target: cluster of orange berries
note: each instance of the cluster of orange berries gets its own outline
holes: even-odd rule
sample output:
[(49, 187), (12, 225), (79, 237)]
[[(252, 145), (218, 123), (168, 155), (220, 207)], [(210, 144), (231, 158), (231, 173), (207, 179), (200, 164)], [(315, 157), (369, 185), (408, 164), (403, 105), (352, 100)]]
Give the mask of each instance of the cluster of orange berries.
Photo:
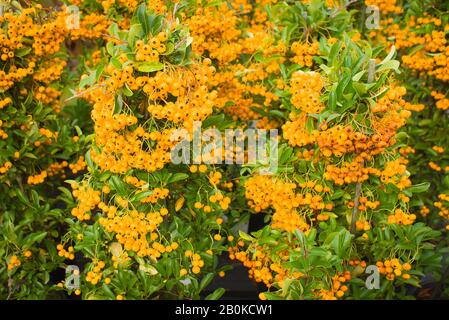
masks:
[[(92, 115), (95, 123), (96, 143), (100, 148), (101, 153), (92, 152), (92, 159), (103, 169), (122, 174), (130, 169), (141, 169), (150, 172), (160, 169), (170, 161), (170, 150), (176, 143), (172, 138), (176, 132), (174, 128), (152, 133), (147, 132), (141, 125), (131, 130), (123, 130), (137, 123), (137, 119), (134, 115), (114, 114), (114, 92), (126, 84), (133, 90), (142, 89), (151, 100), (148, 110), (154, 119), (165, 119), (182, 126), (188, 130), (192, 129), (194, 120), (201, 121), (212, 112), (213, 102), (215, 93), (208, 90), (208, 78), (215, 71), (207, 59), (201, 64), (195, 64), (191, 66), (193, 72), (186, 72), (172, 68), (158, 72), (152, 77), (145, 76), (134, 78), (132, 66), (125, 66), (122, 71), (109, 66), (104, 70), (112, 76), (106, 80), (107, 90), (105, 94), (101, 88), (89, 94), (94, 101), (94, 108)], [(169, 94), (177, 98), (173, 101), (165, 102)]]
[(31, 15), (35, 13), (35, 8), (25, 8), (19, 15), (15, 15), (10, 12), (6, 12), (0, 16), (0, 23), (8, 26), (4, 30), (3, 27), (0, 31), (0, 40), (1, 60), (5, 61), (15, 57), (14, 51), (18, 49), (22, 49), (24, 46), (22, 42), (26, 36), (27, 37), (32, 36), (33, 32), (34, 24)]
[[(106, 89), (109, 94), (113, 94), (117, 90), (124, 87), (126, 85), (132, 90), (138, 90), (143, 84), (144, 86), (146, 78), (135, 78), (133, 75), (134, 69), (132, 65), (127, 65), (120, 69), (119, 69), (111, 63), (106, 66), (105, 71), (105, 75), (109, 76), (107, 77), (102, 85), (106, 85)], [(124, 63), (128, 61), (128, 57), (124, 54), (120, 54), (118, 58), (120, 63)], [(93, 102), (101, 102), (101, 96), (91, 95), (93, 98)], [(82, 81), (88, 75), (84, 75), (81, 78)], [(89, 95), (87, 93), (85, 98), (89, 99)]]
[(167, 12), (167, 7), (164, 0), (153, 0), (148, 3), (149, 7), (155, 12), (159, 14), (163, 14), (163, 13)]
[[(211, 60), (205, 59), (202, 65), (197, 66), (194, 71), (195, 74), (177, 71), (173, 72), (159, 72), (153, 77), (148, 79), (142, 90), (155, 102), (150, 104), (147, 109), (156, 119), (165, 119), (171, 121), (176, 124), (181, 124), (188, 130), (192, 130), (194, 121), (201, 121), (211, 114), (214, 103), (217, 93), (216, 91), (210, 91), (207, 82), (215, 71), (214, 66), (209, 66)], [(176, 97), (176, 101), (161, 103), (167, 98), (168, 94)], [(162, 101), (157, 103), (158, 99)]]
[(349, 260), (348, 264), (351, 266), (356, 267), (358, 266), (362, 268), (362, 269), (366, 268), (367, 264), (365, 261), (360, 261), (359, 259), (355, 259), (353, 260)]
[(237, 41), (242, 31), (237, 28), (238, 20), (237, 13), (225, 3), (218, 6), (200, 7), (196, 10), (195, 14), (186, 20), (189, 29), (194, 40), (192, 44), (192, 48), (195, 53), (205, 56), (207, 51), (210, 58), (215, 59), (223, 65), (237, 59), (238, 55), (241, 50), (241, 44)]
[[(107, 218), (105, 217), (100, 218), (100, 224), (104, 227), (106, 231), (115, 233), (115, 237), (120, 244), (124, 245), (125, 250), (129, 251), (131, 250), (136, 252), (140, 257), (149, 256), (156, 258), (160, 257), (161, 253), (172, 250), (156, 242), (154, 242), (158, 237), (157, 231), (158, 227), (163, 221), (163, 217), (167, 215), (169, 211), (165, 208), (162, 208), (158, 211), (146, 213), (135, 210), (121, 212), (121, 214), (116, 214), (116, 210), (111, 210), (111, 207), (103, 206), (102, 210), (107, 213)], [(148, 233), (152, 242), (151, 247), (146, 237)]]
[[(359, 210), (362, 211), (366, 211), (369, 209), (375, 209), (380, 205), (380, 201), (369, 201), (367, 197), (360, 197), (359, 202), (360, 203), (358, 207)], [(354, 203), (352, 200), (348, 202), (348, 206), (349, 208), (353, 208), (355, 204)]]
[(76, 207), (71, 210), (71, 214), (77, 218), (81, 221), (85, 220), (89, 220), (91, 217), (90, 211), (94, 209), (98, 205), (100, 204), (101, 200), (100, 196), (101, 192), (90, 187), (86, 184), (81, 185), (81, 186), (77, 183), (72, 183), (71, 186), (73, 190), (72, 193), (74, 197), (78, 202)]
[(314, 181), (307, 181), (305, 182), (299, 183), (298, 186), (303, 189), (310, 189), (315, 191), (319, 193), (323, 192), (326, 193), (331, 191), (332, 190), (328, 187)]
[(33, 45), (34, 53), (38, 56), (52, 55), (59, 51), (62, 44), (66, 38), (67, 33), (66, 22), (66, 14), (63, 12), (58, 13), (53, 21), (50, 21), (40, 26), (36, 25), (31, 29), (32, 35), (34, 39)]
[(420, 209), (419, 213), (422, 215), (420, 216), (427, 217), (430, 212), (430, 210), (427, 206), (423, 205)]
[(400, 263), (399, 259), (395, 258), (394, 259), (381, 261), (377, 261), (376, 264), (379, 270), (379, 273), (386, 276), (387, 280), (392, 281), (396, 278), (401, 277), (401, 275), (404, 280), (410, 279), (410, 274), (406, 273), (406, 271), (410, 271), (411, 267), (410, 263), (406, 263), (402, 264)]
[(437, 108), (441, 110), (445, 110), (449, 109), (449, 101), (444, 94), (436, 92), (437, 91), (433, 91), (432, 90), (431, 95), (435, 100), (437, 100), (435, 105), (436, 105)]
[(94, 265), (91, 271), (88, 272), (86, 276), (86, 281), (92, 283), (90, 284), (95, 285), (97, 284), (101, 281), (102, 277), (102, 273), (100, 272), (104, 269), (105, 265), (105, 262), (100, 260), (95, 264)]
[(58, 255), (61, 257), (63, 257), (70, 260), (74, 260), (75, 259), (74, 248), (71, 246), (68, 247), (66, 251), (63, 244), (58, 244), (56, 248), (58, 251)]
[(142, 203), (157, 203), (157, 201), (161, 199), (165, 199), (169, 194), (169, 189), (163, 188), (155, 188), (154, 190), (153, 188), (153, 193), (147, 197), (141, 200)]
[[(52, 177), (64, 172), (64, 169), (68, 166), (68, 162), (67, 161), (63, 161), (61, 162), (55, 162), (49, 165), (46, 170), (48, 177)], [(63, 173), (60, 177), (65, 178), (65, 176)]]
[(202, 209), (204, 213), (209, 213), (213, 211), (212, 207), (209, 205), (205, 205), (198, 201), (194, 203), (194, 208), (198, 209)]
[(48, 129), (44, 128), (41, 128), (40, 127), (39, 132), (42, 136), (45, 136), (48, 140), (55, 139), (58, 137), (58, 132), (54, 132)]
[(295, 63), (302, 67), (313, 67), (313, 57), (319, 55), (319, 42), (307, 43), (294, 42), (291, 47), (291, 51), (294, 53), (294, 57), (290, 59)]
[(357, 230), (360, 231), (369, 231), (371, 228), (371, 226), (369, 222), (365, 220), (364, 221), (358, 220), (355, 224)]
[[(192, 273), (197, 274), (198, 274), (201, 272), (201, 268), (204, 267), (204, 261), (198, 253), (194, 253), (190, 250), (188, 250), (184, 252), (185, 257), (192, 259), (191, 260), (191, 264), (192, 268), (191, 269)], [(185, 275), (186, 274), (186, 270), (185, 269), (181, 269), (181, 276)]]
[[(212, 1), (203, 2), (193, 16), (186, 20), (193, 38), (193, 51), (198, 54), (213, 59), (217, 66), (217, 72), (211, 82), (218, 92), (217, 105), (235, 120), (249, 121), (258, 119), (262, 116), (252, 109), (257, 108), (268, 109), (272, 101), (277, 101), (279, 98), (265, 80), (272, 74), (279, 74), (279, 65), (285, 61), (286, 46), (282, 42), (275, 39), (271, 31), (272, 25), (266, 24), (267, 16), (263, 9), (258, 8), (262, 5), (260, 1), (251, 2), (244, 0), (227, 5), (215, 6), (208, 5)], [(250, 56), (257, 55), (262, 58), (251, 61), (247, 64), (242, 64), (239, 58), (242, 54)], [(253, 15), (251, 19), (240, 15), (244, 12), (249, 12), (250, 8)], [(245, 30), (241, 30), (240, 22), (246, 22)], [(275, 125), (266, 119), (267, 125)]]
[[(272, 227), (288, 231), (293, 231), (298, 228), (304, 231), (309, 229), (308, 225), (305, 221), (305, 217), (316, 212), (324, 209), (329, 210), (333, 209), (333, 203), (325, 203), (322, 196), (318, 194), (314, 194), (316, 189), (312, 191), (300, 193), (294, 193), (297, 186), (295, 183), (285, 183), (281, 181), (275, 181), (272, 177), (266, 176), (252, 176), (245, 184), (245, 196), (248, 200), (248, 205), (257, 212), (259, 212), (271, 207), (275, 210), (272, 220)], [(322, 188), (318, 187), (319, 191)]]
[[(255, 104), (253, 100), (246, 95), (248, 86), (241, 83), (235, 75), (235, 72), (230, 71), (228, 72), (223, 72), (217, 73), (214, 80), (220, 88), (218, 88), (217, 105), (227, 114), (231, 116), (235, 120), (241, 119), (239, 120), (245, 121), (258, 119), (261, 116), (250, 108)], [(229, 105), (229, 101), (233, 101), (231, 105)], [(265, 92), (260, 91), (261, 94), (265, 94)]]
[(410, 154), (414, 154), (416, 153), (415, 149), (409, 146), (405, 146), (407, 147), (403, 147), (399, 149), (399, 153), (404, 157), (408, 156)]
[(231, 198), (227, 196), (222, 196), (224, 195), (220, 192), (216, 192), (213, 196), (212, 194), (209, 199), (211, 203), (217, 203), (220, 207), (223, 210), (227, 210), (229, 207), (230, 202), (231, 204)]
[(164, 53), (167, 49), (165, 43), (168, 38), (166, 32), (161, 32), (154, 37), (152, 37), (146, 45), (143, 40), (136, 41), (136, 61), (155, 62), (159, 62), (159, 55)]
[(247, 253), (242, 251), (243, 252), (236, 252), (235, 255), (236, 259), (243, 263), (243, 265), (249, 269), (248, 274), (250, 279), (254, 279), (257, 282), (262, 282), (268, 287), (272, 286), (273, 281), (273, 277), (272, 273), (268, 267), (259, 259), (264, 259), (265, 255), (260, 251), (256, 252), (254, 261), (247, 258)]
[(85, 62), (86, 66), (97, 66), (101, 61), (103, 57), (102, 54), (101, 50), (97, 50), (93, 51), (90, 57), (90, 60), (86, 60)]
[(358, 157), (351, 162), (345, 162), (339, 167), (332, 165), (327, 165), (324, 175), (324, 179), (333, 181), (338, 185), (348, 184), (360, 182), (363, 182), (369, 179), (369, 175), (372, 175), (380, 177), (383, 183), (391, 183), (397, 186), (401, 191), (412, 184), (408, 177), (405, 164), (408, 162), (405, 158), (399, 158), (395, 160), (387, 162), (383, 170), (380, 170), (376, 168), (369, 167), (365, 167), (363, 160)]
[[(316, 143), (319, 149), (320, 153), (326, 157), (335, 156), (340, 157), (348, 153), (355, 152), (359, 159), (369, 159), (373, 156), (382, 153), (388, 147), (395, 143), (394, 137), (398, 129), (405, 124), (405, 120), (412, 114), (409, 110), (405, 110), (406, 102), (401, 98), (407, 91), (402, 87), (391, 87), (387, 95), (379, 100), (372, 111), (378, 113), (382, 112), (384, 116), (373, 118), (372, 125), (375, 132), (371, 135), (367, 135), (361, 132), (357, 132), (350, 126), (338, 125), (328, 128), (326, 124), (322, 124), (319, 130), (308, 131), (305, 123), (309, 120), (307, 115), (297, 115), (293, 113), (290, 114), (290, 120), (283, 125), (284, 137), (293, 146), (306, 146)], [(304, 96), (304, 101), (297, 101), (298, 93), (294, 93), (292, 97), (292, 103), (298, 108), (311, 113), (319, 113), (321, 107), (323, 106), (319, 100), (319, 90), (315, 98), (309, 93)], [(303, 82), (298, 86), (311, 87), (311, 84)], [(312, 73), (295, 73), (301, 76), (308, 75), (308, 78)], [(311, 106), (322, 106), (311, 109), (315, 110), (309, 110)], [(315, 78), (319, 79), (320, 75), (315, 73)], [(309, 90), (300, 88), (299, 93), (303, 90)], [(318, 86), (322, 88), (322, 83)]]
[[(433, 170), (434, 170), (438, 172), (443, 171), (443, 168), (442, 169), (439, 165), (432, 161), (429, 161), (428, 166)], [(449, 167), (447, 165), (444, 169), (446, 171), (448, 171)]]
[(306, 126), (307, 121), (309, 118), (306, 113), (298, 114), (294, 113), (290, 113), (289, 117), (290, 121), (288, 121), (282, 126), (283, 136), (288, 142), (292, 147), (298, 146), (300, 147), (309, 145), (315, 143), (315, 138), (312, 134), (307, 131)]
[[(136, 0), (118, 0), (118, 5), (121, 7), (127, 8), (128, 10), (132, 12), (138, 5), (140, 3)], [(101, 3), (105, 11), (108, 11), (112, 5), (116, 3), (116, 1), (114, 0), (103, 0)], [(160, 0), (156, 0), (156, 2), (158, 1)], [(151, 3), (153, 2), (152, 0)]]
[[(228, 247), (229, 256), (231, 260), (237, 259), (239, 261), (247, 268), (249, 277), (257, 282), (262, 282), (269, 288), (275, 283), (281, 287), (282, 287), (285, 279), (297, 279), (303, 276), (303, 274), (299, 272), (292, 272), (282, 266), (283, 262), (289, 261), (289, 254), (288, 250), (283, 250), (277, 253), (277, 259), (280, 261), (274, 262), (271, 256), (266, 252), (270, 252), (270, 248), (265, 246), (255, 246), (253, 254), (246, 251), (241, 251), (240, 248), (244, 246), (244, 242), (240, 240), (235, 247)], [(299, 250), (299, 247), (294, 246), (292, 250)]]
[(77, 161), (78, 162), (69, 165), (69, 169), (75, 174), (79, 172), (84, 170), (85, 169), (87, 165), (85, 161), (84, 156), (80, 156)]
[(34, 93), (34, 98), (35, 96), (36, 100), (40, 101), (45, 104), (51, 104), (57, 101), (61, 94), (61, 92), (51, 87), (47, 87), (41, 86), (37, 88), (37, 89)]
[(416, 214), (408, 214), (403, 211), (404, 210), (397, 208), (399, 209), (395, 209), (394, 214), (388, 216), (388, 223), (391, 224), (397, 224), (408, 225), (413, 224), (416, 218)]
[(399, 5), (397, 5), (397, 0), (365, 0), (365, 4), (368, 6), (374, 6), (379, 8), (382, 13), (390, 14), (389, 13), (399, 14), (403, 12), (403, 8)]
[[(111, 21), (104, 15), (99, 14), (95, 13), (85, 14), (79, 22), (79, 28), (70, 28), (70, 36), (71, 40), (86, 39), (100, 39), (108, 34), (108, 29), (111, 23)], [(67, 16), (66, 19), (70, 19)]]
[(129, 175), (130, 176), (126, 176), (124, 179), (125, 182), (134, 186), (137, 188), (139, 188), (143, 187), (146, 183), (145, 181), (141, 180), (136, 177)]
[(6, 162), (1, 166), (0, 167), (0, 174), (5, 174), (11, 167), (12, 169), (12, 163), (8, 161)]
[(208, 169), (206, 165), (204, 164), (199, 164), (201, 165), (196, 166), (198, 165), (191, 165), (189, 168), (189, 169), (191, 173), (195, 173), (198, 172), (203, 173), (207, 172)]
[[(391, 16), (386, 18), (381, 21), (382, 26), (380, 40), (388, 45), (391, 40), (398, 49), (405, 48), (409, 48), (420, 45), (420, 49), (408, 55), (404, 54), (402, 57), (402, 64), (415, 71), (419, 77), (425, 78), (431, 76), (443, 81), (448, 81), (449, 77), (448, 73), (449, 67), (449, 47), (445, 35), (449, 28), (449, 26), (443, 24), (442, 20), (436, 17), (432, 17), (425, 13), (422, 17), (411, 16), (407, 19), (406, 24), (393, 23), (393, 19)], [(372, 36), (376, 34), (376, 31), (372, 31)]]
[(45, 170), (40, 173), (36, 175), (33, 176), (29, 176), (27, 179), (27, 183), (31, 185), (35, 185), (40, 184), (44, 182), (48, 175), (46, 170)]
[(209, 175), (209, 181), (211, 184), (211, 185), (215, 186), (220, 183), (221, 177), (222, 179), (222, 174), (218, 171), (214, 172), (211, 172)]
[(307, 114), (319, 114), (324, 108), (324, 104), (320, 100), (320, 95), (322, 90), (324, 86), (324, 80), (320, 74), (316, 72), (308, 72), (296, 71), (292, 76), (290, 83), (290, 90), (292, 94), (291, 103), (298, 109)]
[[(92, 114), (95, 124), (95, 142), (101, 149), (99, 153), (92, 151), (91, 154), (92, 160), (104, 170), (108, 170), (114, 173), (124, 173), (132, 168), (145, 170), (149, 172), (153, 172), (161, 168), (170, 161), (170, 155), (169, 151), (175, 143), (171, 138), (174, 129), (166, 129), (153, 135), (146, 131), (140, 126), (132, 131), (124, 131), (124, 129), (137, 123), (137, 117), (123, 114), (118, 114), (112, 115), (114, 108), (114, 102), (113, 95), (105, 95), (100, 91), (96, 91), (97, 101), (94, 105)], [(143, 141), (155, 138), (156, 147), (150, 149), (150, 146)], [(148, 146), (148, 151), (143, 149), (141, 145)]]
[[(313, 156), (315, 155), (315, 150), (311, 149), (310, 150), (306, 149), (302, 150), (299, 150), (297, 154), (299, 159), (303, 159), (308, 161), (313, 160)], [(318, 161), (318, 158), (315, 158), (314, 161)]]
[(2, 120), (0, 120), (0, 138), (2, 139), (6, 139), (8, 138), (8, 134), (2, 129), (1, 128), (3, 124), (4, 124)]
[(290, 121), (288, 121), (282, 126), (283, 136), (292, 146), (306, 146), (315, 143), (316, 139), (314, 135), (306, 129), (306, 124), (309, 119), (308, 114), (316, 114), (321, 112), (324, 108), (324, 104), (321, 103), (320, 96), (322, 90), (324, 86), (324, 80), (319, 73), (313, 72), (306, 72), (298, 71), (293, 74), (290, 83), (290, 88), (292, 95), (291, 101), (295, 108), (302, 111), (299, 115), (297, 112), (291, 112), (289, 116)]
[(338, 273), (332, 277), (332, 289), (328, 290), (324, 289), (319, 290), (317, 293), (323, 300), (337, 300), (338, 298), (342, 298), (349, 288), (348, 287), (345, 283), (351, 280), (351, 275), (350, 271), (347, 270), (342, 273)]
[(381, 152), (389, 145), (387, 141), (383, 136), (376, 134), (370, 137), (360, 132), (355, 132), (352, 127), (348, 126), (337, 125), (328, 129), (321, 127), (322, 131), (314, 131), (314, 135), (321, 152), (324, 156), (329, 157), (333, 155), (339, 157), (340, 157), (347, 153), (356, 152), (361, 158), (365, 159)]
[(4, 108), (8, 105), (12, 103), (12, 102), (11, 98), (8, 97), (2, 100), (0, 100), (0, 110)]
[(439, 146), (433, 146), (432, 149), (437, 152), (440, 153), (444, 153), (445, 149), (443, 147)]
[[(449, 195), (443, 194), (441, 194), (437, 197), (441, 200), (439, 201), (434, 202), (434, 206), (439, 209), (439, 216), (440, 216), (448, 220), (449, 220), (449, 210), (447, 205), (444, 204), (449, 202)], [(446, 229), (449, 230), (449, 225), (448, 226), (447, 224)]]
[(408, 176), (406, 164), (409, 163), (407, 159), (401, 157), (392, 161), (388, 161), (385, 165), (384, 170), (381, 171), (379, 175), (383, 183), (391, 183), (397, 186), (401, 190), (411, 186), (411, 182)]
[(17, 67), (14, 65), (10, 67), (8, 73), (2, 70), (0, 70), (0, 90), (5, 91), (9, 90), (12, 86), (13, 88), (14, 83), (22, 81), (23, 79), (29, 75), (33, 74), (33, 69), (35, 65), (36, 64), (32, 61), (28, 63), (28, 67), (27, 68), (23, 68)]
[(51, 82), (59, 79), (64, 70), (67, 65), (66, 61), (60, 58), (55, 58), (47, 61), (43, 63), (37, 71), (33, 74), (33, 79), (37, 81), (42, 82), (48, 85)]
[(19, 267), (21, 264), (21, 260), (15, 255), (13, 255), (10, 259), (7, 266), (7, 269), (10, 270), (14, 269), (15, 267)]
[(345, 162), (339, 167), (332, 165), (327, 165), (326, 170), (323, 176), (326, 180), (333, 181), (337, 185), (341, 185), (354, 183), (363, 182), (369, 179), (369, 175), (377, 173), (378, 171), (377, 169), (369, 167), (365, 167), (363, 161), (357, 159), (351, 162)]

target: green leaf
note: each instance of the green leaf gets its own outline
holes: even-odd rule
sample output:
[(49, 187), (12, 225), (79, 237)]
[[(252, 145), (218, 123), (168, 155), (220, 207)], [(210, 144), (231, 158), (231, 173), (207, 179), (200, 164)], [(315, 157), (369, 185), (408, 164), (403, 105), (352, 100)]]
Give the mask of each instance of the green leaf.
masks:
[(109, 181), (110, 185), (121, 195), (124, 196), (126, 193), (126, 189), (127, 189), (123, 181), (117, 176), (112, 176)]
[(19, 49), (15, 51), (15, 56), (18, 57), (23, 57), (29, 54), (31, 51), (32, 50), (31, 47), (27, 47), (25, 48)]
[(342, 41), (337, 41), (337, 42), (333, 44), (330, 51), (328, 60), (330, 65), (333, 65), (333, 63), (342, 45)]
[(382, 65), (390, 61), (394, 56), (396, 52), (396, 50), (394, 44), (391, 48), (389, 53), (385, 58), (379, 65)]
[(152, 190), (148, 190), (146, 191), (140, 192), (135, 196), (133, 197), (131, 201), (139, 201), (144, 199), (153, 194), (153, 192)]
[(91, 71), (90, 75), (82, 79), (79, 84), (79, 88), (82, 89), (88, 85), (90, 86), (94, 84), (96, 79), (96, 71), (92, 72)]
[(396, 60), (391, 60), (381, 65), (377, 70), (377, 72), (380, 72), (392, 69), (397, 72), (398, 72), (399, 66), (400, 66), (400, 62)]
[(123, 94), (128, 97), (132, 97), (133, 96), (133, 92), (132, 91), (129, 87), (127, 83), (125, 83), (125, 85), (122, 89)]
[(417, 184), (412, 186), (408, 188), (407, 187), (407, 191), (409, 191), (413, 193), (421, 193), (425, 192), (429, 189), (430, 185), (430, 183), (428, 182), (422, 182), (424, 183)]
[(112, 42), (108, 42), (106, 46), (106, 50), (107, 52), (110, 56), (114, 56), (114, 43)]
[(140, 23), (141, 24), (144, 35), (145, 36), (150, 33), (150, 27), (147, 17), (148, 19), (148, 15), (146, 11), (146, 6), (143, 2), (139, 7), (137, 11), (137, 16)]
[(109, 26), (108, 30), (109, 34), (113, 35), (114, 37), (119, 38), (119, 28), (117, 24), (118, 23), (113, 23)]
[(85, 153), (85, 157), (86, 163), (90, 169), (91, 168), (93, 171), (95, 168), (95, 166), (93, 162), (90, 154), (90, 150), (89, 150)]
[(352, 81), (357, 82), (359, 81), (366, 72), (366, 70), (363, 70), (359, 72), (352, 77)]
[(189, 176), (189, 175), (185, 173), (175, 173), (174, 175), (170, 177), (170, 179), (166, 182), (168, 183), (172, 183), (184, 180), (190, 177)]
[(25, 249), (27, 249), (31, 247), (34, 243), (42, 241), (47, 235), (47, 232), (42, 232), (38, 233), (33, 233), (29, 235), (24, 239), (22, 248)]
[(31, 205), (30, 204), (28, 200), (24, 194), (23, 194), (21, 190), (17, 189), (16, 192), (16, 194), (21, 202), (27, 205)]
[(239, 231), (239, 237), (245, 240), (249, 241), (253, 241), (256, 239), (254, 238), (248, 234), (240, 230)]
[(119, 94), (115, 96), (115, 102), (114, 107), (113, 114), (118, 114), (122, 111), (123, 105), (123, 98), (121, 94)]
[(104, 284), (102, 286), (103, 293), (104, 292), (108, 298), (116, 300), (115, 299), (116, 297), (108, 285)]
[(132, 46), (136, 38), (137, 39), (138, 39), (142, 37), (143, 33), (143, 29), (141, 25), (139, 24), (134, 24), (130, 27), (128, 35), (128, 44), (129, 42)]
[(204, 290), (211, 282), (214, 279), (215, 275), (214, 273), (208, 273), (202, 278), (200, 283), (199, 290), (200, 291)]
[(222, 296), (225, 292), (225, 289), (221, 288), (219, 288), (207, 296), (206, 295), (205, 300), (217, 300), (222, 297)]
[(136, 64), (136, 68), (138, 71), (148, 73), (158, 71), (163, 69), (164, 68), (164, 64), (160, 62), (144, 62)]
[(368, 89), (366, 85), (362, 83), (357, 82), (353, 82), (355, 83), (352, 83), (353, 88), (354, 88), (359, 96), (361, 96), (365, 95), (368, 91)]

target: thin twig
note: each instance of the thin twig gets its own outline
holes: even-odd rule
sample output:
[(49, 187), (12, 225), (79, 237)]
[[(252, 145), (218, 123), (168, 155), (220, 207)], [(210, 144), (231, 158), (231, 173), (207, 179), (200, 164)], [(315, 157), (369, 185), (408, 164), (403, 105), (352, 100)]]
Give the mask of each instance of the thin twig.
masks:
[(349, 1), (346, 5), (338, 7), (330, 16), (330, 18), (334, 18), (342, 9), (345, 9), (354, 3), (358, 2), (360, 0), (353, 0)]
[(355, 230), (355, 224), (358, 218), (358, 213), (359, 201), (361, 193), (362, 187), (362, 183), (360, 182), (359, 181), (356, 185), (354, 201), (354, 206), (352, 211), (351, 226), (351, 232), (352, 234)]
[[(359, 204), (360, 197), (362, 189), (362, 183), (358, 182), (355, 189), (354, 206), (352, 212), (351, 222), (351, 226), (350, 230), (353, 234), (355, 230), (355, 224), (358, 218)], [(376, 61), (375, 59), (371, 59), (369, 60), (368, 73), (368, 83), (370, 83), (374, 81), (375, 70), (376, 66)], [(362, 160), (362, 165), (363, 167), (364, 163)]]
[(126, 41), (109, 34), (101, 33), (100, 35), (106, 38), (114, 39), (115, 40), (121, 43), (120, 44), (120, 45), (125, 44), (130, 44)]
[(98, 88), (106, 86), (104, 85), (96, 85), (75, 95), (64, 100), (64, 102), (68, 102), (72, 100), (82, 96)]

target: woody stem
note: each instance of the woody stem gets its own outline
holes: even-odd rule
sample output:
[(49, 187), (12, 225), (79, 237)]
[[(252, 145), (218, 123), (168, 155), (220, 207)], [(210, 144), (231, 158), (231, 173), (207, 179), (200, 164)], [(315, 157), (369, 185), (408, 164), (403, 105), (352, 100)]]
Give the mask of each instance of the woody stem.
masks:
[[(362, 183), (358, 182), (355, 189), (354, 206), (352, 211), (351, 224), (350, 232), (354, 234), (355, 228), (355, 224), (358, 218), (359, 202), (360, 197), (362, 188)], [(368, 73), (368, 83), (370, 83), (374, 81), (375, 69), (376, 65), (376, 61), (375, 59), (371, 59), (369, 60)], [(363, 163), (362, 161), (362, 165), (363, 167)]]
[(351, 233), (354, 233), (355, 229), (355, 223), (357, 220), (358, 212), (359, 202), (362, 186), (361, 182), (358, 182), (356, 185), (354, 201), (354, 205), (352, 213), (351, 224)]

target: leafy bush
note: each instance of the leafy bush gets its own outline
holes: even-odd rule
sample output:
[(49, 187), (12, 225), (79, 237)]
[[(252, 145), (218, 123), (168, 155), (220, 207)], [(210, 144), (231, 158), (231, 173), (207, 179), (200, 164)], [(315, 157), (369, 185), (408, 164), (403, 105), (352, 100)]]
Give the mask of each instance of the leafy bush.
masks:
[[(248, 0), (220, 1), (91, 1), (70, 0), (61, 2), (28, 1), (25, 7), (14, 1), (1, 7), (0, 24), (0, 268), (1, 299), (64, 298), (71, 295), (87, 299), (219, 299), (225, 292), (220, 288), (206, 296), (208, 284), (231, 268), (222, 257), (240, 261), (248, 270), (249, 278), (265, 286), (259, 299), (395, 299), (428, 298), (421, 286), (433, 286), (433, 297), (447, 297), (447, 244), (449, 197), (447, 144), (448, 18), (447, 3), (433, 1), (367, 0), (363, 2), (311, 0), (307, 1)], [(209, 153), (195, 154), (196, 121), (201, 122), (202, 130), (215, 129), (225, 136), (227, 129), (278, 129), (278, 149), (266, 150), (278, 159), (276, 171), (265, 175), (266, 163), (222, 164), (224, 158), (238, 159), (238, 149), (218, 155)], [(253, 233), (240, 229), (253, 214), (264, 216), (265, 226)], [(81, 286), (72, 288), (62, 274), (67, 266), (76, 266)], [(174, 163), (172, 156), (177, 150), (194, 155), (189, 163)], [(248, 161), (251, 150), (244, 150), (243, 157)]]

